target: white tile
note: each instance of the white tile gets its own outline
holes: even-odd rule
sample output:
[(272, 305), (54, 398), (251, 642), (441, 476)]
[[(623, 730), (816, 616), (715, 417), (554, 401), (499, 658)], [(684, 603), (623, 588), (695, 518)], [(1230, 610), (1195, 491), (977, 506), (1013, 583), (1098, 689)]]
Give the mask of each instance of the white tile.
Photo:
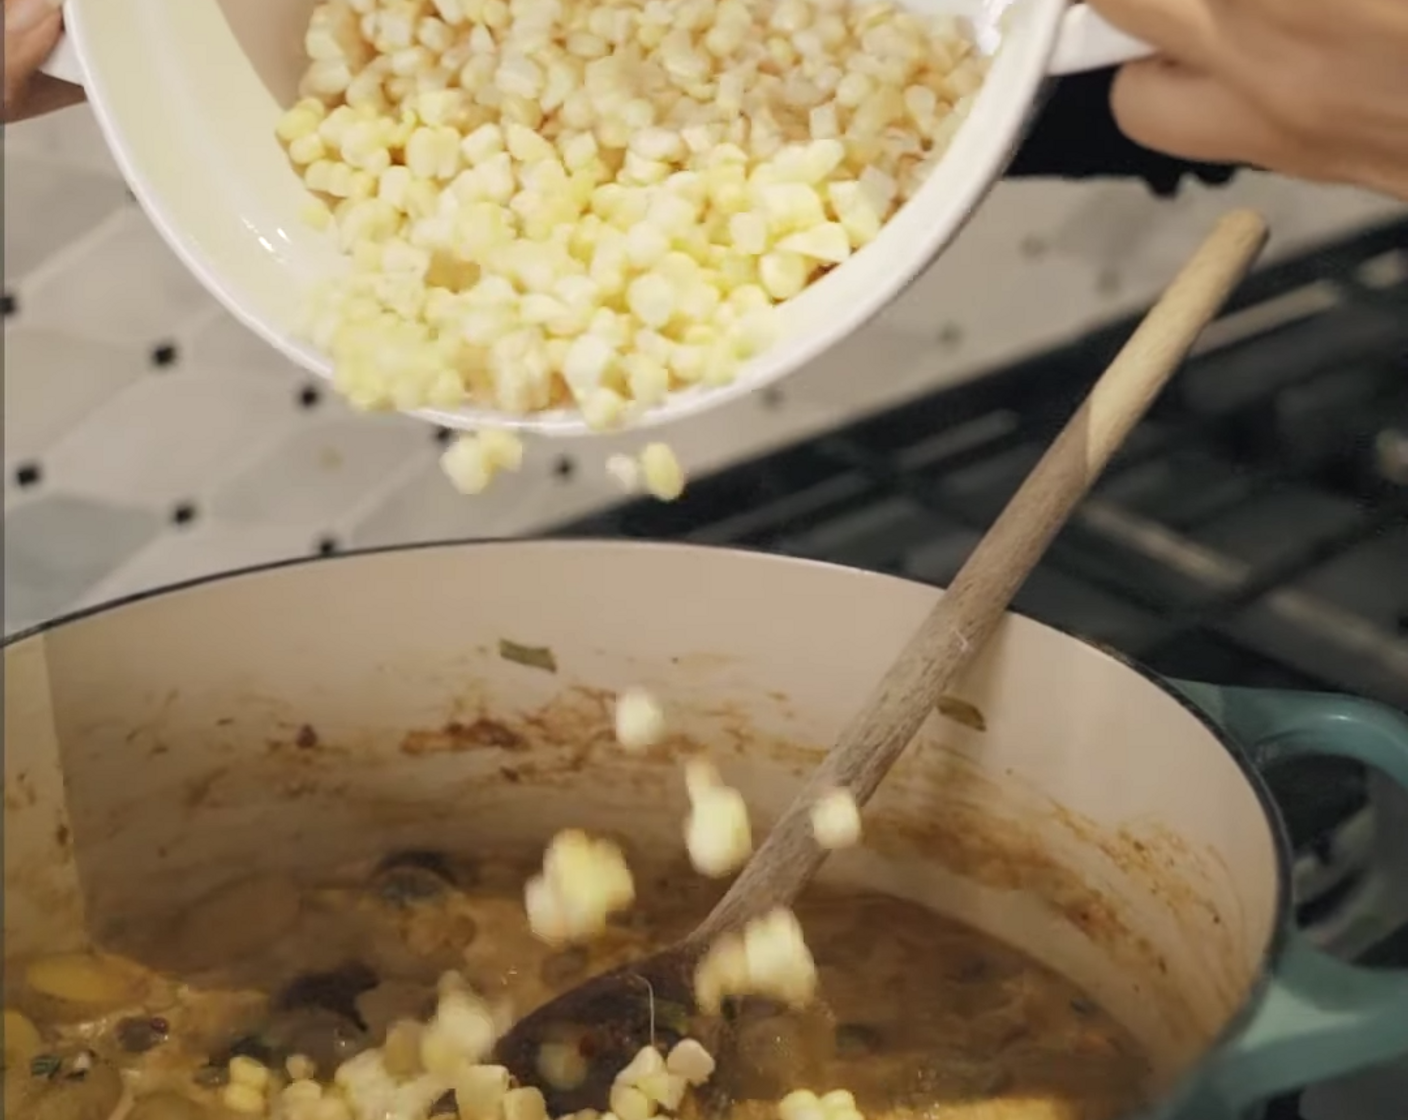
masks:
[(88, 105), (82, 104), (5, 128), (4, 144), (6, 155), (28, 155), (38, 156), (62, 165), (100, 173), (117, 180), (121, 180), (121, 173), (111, 155), (92, 111)]
[(81, 597), (78, 606), (92, 606), (146, 591), (216, 574), (310, 554), (313, 545), (300, 532), (288, 528), (198, 523), (188, 528), (170, 529)]
[(1227, 212), (1238, 207), (1252, 207), (1265, 218), (1271, 235), (1260, 264), (1264, 265), (1354, 228), (1408, 214), (1408, 205), (1349, 188), (1303, 183), (1270, 174), (1243, 173), (1225, 187), (1191, 185), (1174, 199), (1154, 199), (1135, 184), (1104, 184), (1088, 193), (1063, 221), (1052, 226), (1052, 243), (1057, 250), (1082, 260), (1100, 272), (1116, 271), (1126, 283), (1127, 295), (1143, 302), (1155, 297)]
[(37, 329), (19, 325), (5, 330), (4, 425), (4, 457), (7, 468), (17, 462), (40, 457), (58, 438), (147, 372), (146, 355), (134, 347), (119, 347), (85, 338), (72, 332)]
[(1050, 224), (1049, 245), (1053, 252), (1068, 259), (1079, 260), (1093, 270), (1119, 269), (1135, 258), (1146, 255), (1151, 246), (1157, 244), (1160, 231), (1172, 224), (1185, 231), (1185, 241), (1200, 227), (1201, 197), (1192, 188), (1171, 199), (1153, 197), (1141, 184), (1128, 182), (1101, 183), (1097, 181), (1072, 198), (1074, 205)]
[(784, 410), (770, 406), (762, 395), (755, 394), (654, 432), (627, 433), (615, 438), (623, 448), (637, 450), (647, 442), (657, 440), (667, 443), (672, 448), (690, 476), (716, 471), (747, 457), (794, 441), (814, 431), (834, 418), (835, 411), (824, 403), (801, 396), (788, 397), (785, 381), (779, 388), (788, 402)]
[(348, 543), (354, 547), (373, 547), (409, 542), (494, 537), (519, 534), (548, 512), (551, 506), (550, 489), (572, 485), (571, 481), (556, 480), (544, 466), (546, 448), (527, 456), (522, 474), (502, 474), (483, 495), (466, 496), (453, 489), (435, 461), (426, 462), (414, 475), (371, 508), (364, 511), (350, 528)]
[(31, 284), (21, 286), (22, 311), (28, 324), (79, 330), (92, 337), (114, 342), (151, 345), (176, 335), (213, 301), (194, 277), (164, 243), (140, 211), (134, 208), (117, 217), (103, 236), (62, 259), (61, 266), (47, 269)]
[(218, 377), (184, 368), (174, 368), (169, 372), (154, 371), (131, 387), (98, 414), (75, 427), (46, 457), (46, 467), (53, 480), (73, 491), (116, 500), (139, 495), (157, 509), (200, 497), (253, 455), (276, 441), (281, 431), (294, 429), (298, 418), (287, 395), (277, 386), (258, 378)]
[(663, 441), (676, 453), (688, 479), (697, 480), (746, 458), (807, 437), (832, 425), (847, 406), (810, 399), (803, 393), (793, 395), (784, 387), (780, 406), (757, 395), (662, 429), (559, 440), (525, 439), (525, 460), (520, 472), (500, 474), (484, 494), (468, 497), (455, 491), (434, 461), (360, 511), (350, 526), (349, 543), (359, 548), (407, 541), (497, 537), (541, 532), (634, 496), (623, 493), (605, 469), (606, 459), (615, 452), (635, 456), (648, 442)]
[(41, 621), (73, 608), (78, 598), (141, 549), (161, 529), (157, 518), (148, 511), (61, 494), (43, 494), (5, 512), (4, 561), (4, 608), (7, 630)]
[(1011, 183), (1000, 186), (950, 247), (881, 316), (885, 324), (931, 341), (957, 334), (963, 338), (963, 364), (985, 361), (985, 348), (991, 343), (998, 351), (1010, 351), (1046, 337), (1053, 329), (1075, 330), (1091, 316), (1096, 269), (1064, 259), (1033, 233), (1062, 220), (1082, 196), (1068, 184)]
[(290, 393), (295, 393), (301, 384), (313, 380), (314, 375), (302, 369), (221, 308), (215, 307), (206, 319), (193, 328), (183, 346), (183, 352), (193, 362), (211, 370), (231, 371), (263, 378), (277, 378)]
[[(7, 151), (4, 169), (4, 212), (14, 217), (4, 225), (4, 261), (7, 286), (11, 287), (65, 247), (97, 227), (102, 220), (119, 209), (131, 205), (121, 182), (111, 176)], [(43, 214), (42, 220), (25, 220), (19, 216)]]
[(782, 408), (788, 409), (801, 400), (818, 406), (831, 415), (854, 414), (881, 410), (942, 378), (960, 359), (934, 341), (895, 328), (882, 318), (873, 322), (777, 386), (783, 398)]
[(437, 469), (426, 472), (411, 491), (394, 499), (407, 507), (380, 520), (369, 517), (367, 533), (376, 533), (379, 542), (389, 541), (391, 533), (412, 522), (420, 509), (437, 529), (424, 539), (447, 535), (442, 527), (462, 526), (459, 535), (498, 536), (539, 532), (629, 498), (606, 471), (606, 460), (613, 454), (637, 455), (649, 442), (664, 442), (674, 451), (688, 479), (695, 480), (749, 458), (808, 436), (833, 424), (837, 409), (802, 396), (790, 397), (783, 388), (784, 407), (777, 407), (760, 393), (662, 428), (559, 440), (533, 439), (525, 441), (525, 465), (520, 473), (499, 475), (485, 494), (466, 498), (457, 495)]
[(218, 517), (231, 522), (283, 526), (306, 525), (311, 536), (319, 525), (330, 525), (363, 505), (414, 467), (415, 458), (430, 459), (436, 450), (431, 438), (433, 430), (423, 423), (395, 416), (341, 416), (330, 412), (328, 420), (317, 419), (294, 427), (283, 440), (214, 491), (210, 509)]
[[(1191, 192), (1188, 211), (1192, 225), (1192, 235), (1185, 235), (1185, 252), (1190, 250), (1197, 230), (1209, 230), (1220, 215), (1236, 206), (1252, 206), (1266, 217), (1271, 234), (1265, 262), (1303, 251), (1319, 242), (1349, 233), (1356, 228), (1408, 214), (1408, 204), (1348, 187), (1306, 183), (1271, 174), (1248, 172), (1220, 191), (1208, 187)], [(1170, 222), (1158, 231), (1164, 244), (1177, 243), (1179, 230)]]
[[(504, 536), (541, 533), (637, 496), (625, 493), (606, 470), (606, 457), (617, 451), (635, 455), (651, 439), (663, 440), (676, 448), (678, 428), (671, 428), (667, 432), (610, 439), (582, 441), (559, 445), (549, 440), (530, 446), (529, 461), (521, 478), (494, 480), (505, 484), (500, 491), (487, 494), (502, 512), (489, 535)], [(689, 465), (690, 448), (682, 447), (676, 449), (687, 477), (699, 478), (704, 472)]]

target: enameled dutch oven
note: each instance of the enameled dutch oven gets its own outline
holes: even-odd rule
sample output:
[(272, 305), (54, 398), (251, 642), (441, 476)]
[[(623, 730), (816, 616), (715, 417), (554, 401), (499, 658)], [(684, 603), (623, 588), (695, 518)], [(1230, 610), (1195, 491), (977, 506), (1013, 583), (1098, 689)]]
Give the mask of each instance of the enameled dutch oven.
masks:
[[(678, 849), (685, 803), (675, 755), (686, 740), (709, 747), (765, 828), (939, 593), (927, 586), (811, 562), (673, 545), (543, 542), (429, 546), (300, 562), (190, 584), (80, 615), (18, 637), (5, 646), (5, 956), (72, 947), (252, 871), (285, 870), (311, 877), (336, 864), (412, 847), (538, 846), (568, 824), (626, 835), (636, 858)], [(961, 693), (936, 712), (868, 810), (865, 848), (833, 856), (826, 874), (905, 895), (995, 935), (1071, 977), (1114, 1013), (1152, 1053), (1163, 1090), (1151, 1117), (1233, 1120), (1277, 1092), (1408, 1053), (1408, 973), (1360, 971), (1314, 951), (1291, 925), (1287, 840), (1254, 760), (1316, 752), (1369, 762), (1408, 788), (1408, 721), (1384, 708), (1342, 697), (1223, 689), (1168, 682), (1044, 625), (1010, 616)], [(667, 702), (673, 739), (642, 758), (612, 744), (609, 695), (629, 684), (648, 687)]]

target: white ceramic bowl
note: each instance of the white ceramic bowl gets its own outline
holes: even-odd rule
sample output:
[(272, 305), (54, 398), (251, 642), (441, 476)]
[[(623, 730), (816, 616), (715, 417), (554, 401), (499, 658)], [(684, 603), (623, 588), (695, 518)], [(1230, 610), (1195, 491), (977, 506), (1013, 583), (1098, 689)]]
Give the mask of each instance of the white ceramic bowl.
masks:
[[(346, 266), (327, 235), (310, 230), (298, 217), (307, 195), (274, 135), (275, 122), (293, 100), (303, 66), (302, 37), (314, 0), (68, 0), (64, 12), (69, 35), (46, 69), (83, 84), (108, 142), (137, 198), (174, 250), (230, 312), (296, 362), (326, 379), (333, 373), (327, 357), (295, 334), (308, 286)], [(971, 20), (981, 50), (994, 56), (990, 76), (950, 150), (922, 190), (887, 224), (876, 241), (783, 307), (783, 340), (749, 363), (729, 387), (680, 392), (636, 422), (650, 426), (703, 411), (781, 379), (853, 332), (900, 292), (950, 240), (1001, 172), (1019, 141), (1042, 82), (1050, 75), (1094, 68), (1144, 53), (1146, 48), (1102, 23), (1091, 10), (1059, 0), (916, 0), (915, 7), (955, 11)], [(587, 432), (575, 409), (523, 415), (467, 408), (415, 412), (422, 419), (453, 428), (508, 427), (562, 436)]]

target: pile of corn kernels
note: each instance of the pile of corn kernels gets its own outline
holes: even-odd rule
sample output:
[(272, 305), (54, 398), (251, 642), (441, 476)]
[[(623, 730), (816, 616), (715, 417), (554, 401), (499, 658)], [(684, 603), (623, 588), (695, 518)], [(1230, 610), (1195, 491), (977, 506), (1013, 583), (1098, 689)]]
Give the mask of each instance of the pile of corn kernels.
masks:
[(778, 335), (774, 308), (872, 240), (895, 208), (919, 187), (964, 118), (986, 68), (954, 20), (910, 13), (885, 0), (357, 0), (329, 0), (315, 8), (304, 43), (310, 61), (298, 102), (279, 123), (277, 133), (310, 192), (307, 220), (333, 231), (352, 271), (312, 293), (309, 335), (334, 361), (337, 384), (354, 405), (367, 409), (478, 406), (522, 414), (558, 407), (575, 408), (597, 430), (625, 424), (678, 389), (727, 383)]

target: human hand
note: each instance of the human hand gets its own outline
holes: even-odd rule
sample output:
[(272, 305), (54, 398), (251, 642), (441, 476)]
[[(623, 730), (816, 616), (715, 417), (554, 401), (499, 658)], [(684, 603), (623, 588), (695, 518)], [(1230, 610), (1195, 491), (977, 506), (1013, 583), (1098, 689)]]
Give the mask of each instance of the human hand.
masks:
[(1122, 130), (1137, 143), (1186, 159), (1254, 165), (1306, 179), (1355, 184), (1408, 199), (1408, 2), (1395, 0), (1089, 0), (1111, 23), (1157, 48), (1158, 57), (1124, 66), (1112, 89), (1112, 109)]
[(38, 69), (54, 48), (62, 32), (62, 17), (56, 0), (3, 0), (4, 34), (3, 119), (7, 124), (76, 104), (84, 98), (82, 87), (40, 73)]

